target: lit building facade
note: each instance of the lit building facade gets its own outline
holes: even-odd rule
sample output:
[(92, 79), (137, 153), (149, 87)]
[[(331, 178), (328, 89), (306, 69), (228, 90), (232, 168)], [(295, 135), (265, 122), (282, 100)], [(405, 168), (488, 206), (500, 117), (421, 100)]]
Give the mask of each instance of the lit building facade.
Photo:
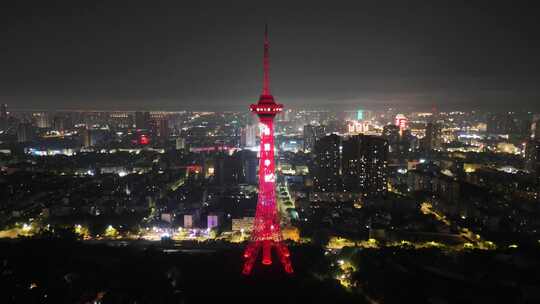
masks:
[(315, 144), (314, 153), (315, 154), (313, 167), (310, 171), (312, 172), (314, 189), (317, 192), (337, 192), (341, 187), (341, 139), (336, 133), (322, 138)]
[[(334, 193), (336, 198), (342, 196), (341, 194), (347, 192), (358, 193), (365, 197), (374, 197), (385, 196), (387, 192), (387, 172), (388, 142), (383, 138), (375, 136), (365, 135), (356, 135), (344, 139), (334, 134), (322, 138), (317, 143), (315, 150), (315, 158), (313, 167), (310, 171), (312, 171), (314, 191), (320, 193)], [(332, 200), (332, 196), (324, 195)]]
[(356, 135), (342, 142), (342, 173), (345, 191), (361, 192), (364, 197), (372, 197), (385, 196), (387, 192), (387, 164), (388, 144), (386, 140), (380, 137), (364, 135)]

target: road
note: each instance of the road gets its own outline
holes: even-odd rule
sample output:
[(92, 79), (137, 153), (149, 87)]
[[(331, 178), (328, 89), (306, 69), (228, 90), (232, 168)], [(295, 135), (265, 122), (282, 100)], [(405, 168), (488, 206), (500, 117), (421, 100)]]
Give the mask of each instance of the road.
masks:
[(278, 208), (280, 214), (282, 225), (287, 226), (291, 225), (291, 214), (286, 210), (291, 208), (295, 209), (295, 203), (290, 194), (288, 187), (286, 183), (279, 183), (277, 186), (276, 193)]

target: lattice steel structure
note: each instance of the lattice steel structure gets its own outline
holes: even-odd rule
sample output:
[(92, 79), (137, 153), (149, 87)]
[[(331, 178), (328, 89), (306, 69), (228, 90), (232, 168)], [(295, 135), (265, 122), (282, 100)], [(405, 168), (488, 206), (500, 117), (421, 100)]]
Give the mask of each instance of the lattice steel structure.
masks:
[(276, 103), (270, 92), (269, 85), (269, 50), (268, 29), (266, 26), (264, 41), (264, 78), (263, 91), (257, 103), (250, 106), (250, 110), (258, 115), (260, 120), (260, 149), (259, 172), (259, 191), (256, 212), (253, 229), (251, 236), (251, 241), (246, 248), (244, 254), (245, 263), (243, 269), (243, 274), (248, 275), (251, 273), (256, 260), (262, 250), (262, 265), (272, 265), (272, 248), (274, 248), (284, 268), (285, 272), (289, 273), (293, 272), (288, 248), (283, 244), (279, 216), (276, 204), (275, 183), (274, 138), (273, 120), (276, 114), (282, 113), (283, 105)]

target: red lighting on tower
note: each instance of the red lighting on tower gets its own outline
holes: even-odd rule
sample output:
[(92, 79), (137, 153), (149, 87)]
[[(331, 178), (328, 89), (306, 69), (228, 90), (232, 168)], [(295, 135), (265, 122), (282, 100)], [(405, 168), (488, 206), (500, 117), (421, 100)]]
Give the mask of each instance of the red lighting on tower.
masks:
[(276, 204), (275, 183), (274, 140), (273, 118), (278, 114), (282, 112), (283, 105), (275, 102), (269, 88), (269, 50), (268, 29), (266, 26), (264, 41), (264, 79), (263, 90), (258, 103), (250, 105), (250, 110), (258, 115), (260, 120), (260, 149), (259, 172), (259, 189), (258, 200), (252, 234), (251, 241), (246, 248), (244, 254), (245, 263), (243, 269), (243, 274), (248, 275), (250, 274), (260, 251), (262, 251), (262, 265), (272, 265), (272, 249), (274, 248), (284, 268), (285, 272), (292, 273), (293, 271), (289, 256), (289, 250), (282, 241), (282, 236), (280, 226), (280, 222)]
[(148, 145), (150, 142), (150, 140), (148, 136), (144, 134), (142, 134), (141, 136), (140, 134), (139, 140), (139, 144), (142, 145)]
[(397, 114), (395, 118), (395, 125), (399, 127), (401, 132), (406, 129), (408, 128), (408, 119), (402, 114)]

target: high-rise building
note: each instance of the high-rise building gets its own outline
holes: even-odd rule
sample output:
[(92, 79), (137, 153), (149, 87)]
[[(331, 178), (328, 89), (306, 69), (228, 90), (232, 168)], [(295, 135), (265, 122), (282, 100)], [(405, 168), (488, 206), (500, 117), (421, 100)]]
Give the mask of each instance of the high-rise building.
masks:
[(67, 115), (63, 114), (59, 114), (54, 116), (52, 124), (53, 129), (61, 132), (72, 128), (73, 124), (71, 119), (72, 118)]
[(532, 118), (530, 138), (537, 140), (540, 140), (540, 114), (534, 114)]
[(346, 133), (348, 128), (348, 124), (346, 120), (344, 119), (329, 119), (331, 120), (326, 120), (326, 122), (325, 129), (327, 133), (333, 133), (342, 134)]
[(144, 129), (146, 130), (150, 128), (150, 113), (148, 112), (136, 112), (135, 115), (135, 124), (137, 129)]
[(331, 135), (323, 137), (315, 143), (314, 152), (313, 150), (315, 156), (313, 166), (310, 171), (312, 172), (314, 189), (318, 192), (337, 192), (341, 187), (341, 138), (335, 134), (331, 134)]
[(153, 133), (155, 135), (161, 139), (162, 140), (167, 139), (169, 135), (168, 114), (164, 112), (151, 112), (149, 121), (147, 123), (148, 127)]
[(530, 136), (531, 127), (532, 123), (532, 116), (530, 115), (525, 116), (521, 115), (520, 117), (515, 120), (517, 127), (517, 135), (523, 136), (526, 137)]
[(387, 163), (388, 143), (384, 138), (366, 135), (356, 135), (347, 139), (342, 142), (342, 168), (343, 184), (344, 190), (348, 191), (361, 192), (365, 197), (385, 196), (387, 191)]
[(491, 134), (514, 134), (520, 132), (512, 113), (496, 113), (488, 115), (487, 120), (487, 132)]
[(283, 112), (283, 121), (287, 122), (291, 121), (292, 117), (294, 114), (292, 110), (290, 109), (288, 109)]
[(276, 103), (270, 92), (269, 85), (269, 50), (268, 31), (266, 27), (265, 33), (264, 46), (264, 80), (263, 91), (257, 103), (250, 106), (250, 110), (258, 115), (261, 127), (260, 138), (259, 185), (259, 191), (253, 230), (251, 236), (251, 241), (246, 248), (244, 252), (245, 264), (244, 262), (243, 274), (247, 275), (251, 273), (259, 252), (262, 251), (262, 265), (268, 265), (272, 264), (272, 249), (275, 249), (278, 257), (287, 273), (293, 272), (288, 249), (282, 241), (283, 239), (281, 232), (280, 221), (276, 203), (275, 183), (276, 179), (275, 173), (274, 136), (274, 119), (277, 114), (281, 113), (283, 109), (283, 105)]
[(131, 113), (125, 112), (113, 112), (109, 114), (109, 116), (108, 123), (115, 128), (131, 128), (133, 125), (133, 116)]
[(249, 124), (244, 128), (242, 129), (241, 134), (241, 146), (245, 148), (249, 148), (256, 147), (257, 140), (256, 142), (257, 137), (258, 125), (256, 124)]
[(540, 140), (529, 140), (526, 145), (525, 163), (525, 167), (533, 176), (535, 181), (536, 193), (536, 199), (540, 201)]
[(258, 161), (256, 152), (248, 150), (244, 150), (238, 152), (242, 166), (242, 171), (243, 183), (252, 184), (256, 184), (258, 180), (257, 174), (258, 166)]
[(218, 154), (214, 159), (213, 170), (214, 180), (216, 184), (223, 186), (243, 184), (257, 184), (257, 175), (258, 161), (256, 152), (248, 150), (242, 150), (230, 155), (223, 152)]
[(311, 151), (315, 148), (315, 143), (321, 138), (326, 135), (326, 129), (324, 125), (305, 125), (303, 131), (304, 151)]
[(406, 160), (410, 152), (413, 152), (418, 150), (419, 146), (417, 137), (415, 137), (412, 133), (410, 129), (408, 129), (403, 131), (400, 135), (400, 139), (398, 149), (398, 158), (401, 162), (402, 161)]
[(221, 151), (214, 159), (214, 170), (215, 182), (220, 185), (224, 186), (231, 185), (236, 185), (243, 182), (243, 170), (242, 163), (238, 154), (228, 155), (229, 154)]
[(390, 156), (397, 156), (398, 154), (398, 150), (400, 138), (400, 131), (399, 126), (390, 124), (383, 126), (383, 130), (382, 137), (387, 140), (389, 148), (389, 152)]
[(0, 104), (0, 118), (7, 118), (8, 115), (7, 104)]
[(290, 122), (293, 115), (293, 113), (291, 109), (286, 109), (288, 110), (285, 110), (281, 113), (277, 115), (276, 116), (276, 120), (282, 122)]
[(8, 124), (8, 119), (7, 104), (0, 104), (0, 130), (3, 130), (7, 128)]
[(436, 123), (428, 122), (426, 126), (426, 131), (425, 136), (422, 140), (422, 148), (425, 152), (429, 152), (435, 150), (439, 150), (441, 147), (442, 142), (441, 137), (441, 132), (440, 125)]
[(161, 118), (156, 120), (156, 127), (157, 125), (156, 131), (156, 135), (161, 138), (165, 139), (168, 138), (169, 134), (169, 130), (168, 121), (167, 117), (163, 117)]
[(314, 191), (319, 192), (335, 193), (342, 192), (356, 192), (368, 197), (384, 196), (387, 191), (387, 167), (388, 143), (384, 138), (375, 136), (365, 135), (356, 135), (344, 139), (334, 134), (322, 138), (317, 142), (314, 151), (315, 156), (313, 166), (309, 172), (312, 172)]
[(34, 128), (32, 124), (28, 122), (23, 122), (18, 125), (17, 130), (17, 141), (20, 143), (28, 142), (33, 140), (34, 132)]
[(530, 140), (526, 142), (525, 155), (525, 169), (530, 172), (534, 174), (540, 169), (538, 165), (540, 162), (539, 154), (540, 148), (540, 140)]
[(417, 137), (412, 136), (410, 130), (406, 129), (404, 130), (400, 130), (399, 126), (391, 124), (383, 126), (382, 138), (383, 138), (387, 141), (388, 145), (388, 159), (395, 163), (398, 162), (398, 163), (403, 162), (406, 160), (409, 153), (412, 149), (412, 141)]
[(353, 135), (359, 134), (363, 134), (368, 132), (372, 129), (372, 125), (370, 121), (363, 121), (353, 120), (348, 122), (348, 134)]
[(177, 137), (175, 141), (175, 144), (176, 150), (182, 150), (186, 148), (186, 142), (185, 138), (181, 137)]
[(87, 128), (80, 131), (81, 132), (81, 136), (82, 146), (86, 148), (94, 145), (94, 141), (92, 137), (92, 130), (91, 130)]
[(363, 136), (358, 140), (361, 140), (363, 147), (361, 157), (365, 162), (365, 171), (360, 175), (364, 180), (364, 188), (362, 192), (364, 196), (384, 196), (387, 192), (387, 163), (388, 143), (382, 138), (374, 136)]
[(49, 114), (45, 112), (36, 112), (32, 114), (33, 122), (34, 120), (34, 125), (38, 127), (39, 128), (50, 128), (51, 126), (51, 124), (49, 118)]
[(363, 136), (353, 136), (348, 139), (342, 141), (340, 152), (341, 178), (343, 189), (344, 191), (358, 192), (363, 191), (364, 187), (365, 179), (364, 177), (366, 168), (366, 160), (364, 156), (364, 148), (362, 140)]
[(86, 128), (79, 130), (79, 135), (82, 147), (94, 147), (103, 145), (108, 143), (111, 139), (109, 132), (107, 130), (95, 129)]

